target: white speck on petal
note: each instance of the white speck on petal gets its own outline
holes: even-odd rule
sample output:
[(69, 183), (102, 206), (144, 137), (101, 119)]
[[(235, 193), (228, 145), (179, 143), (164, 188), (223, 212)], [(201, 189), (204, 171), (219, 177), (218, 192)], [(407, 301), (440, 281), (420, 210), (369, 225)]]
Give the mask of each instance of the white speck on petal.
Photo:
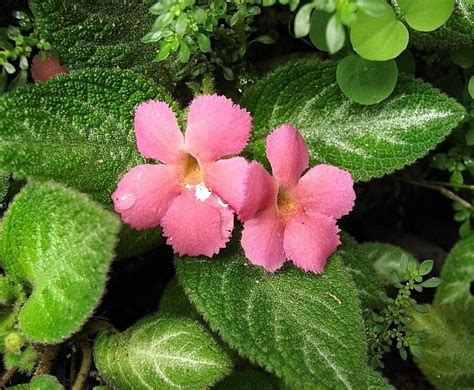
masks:
[(224, 203), (222, 199), (218, 198), (218, 203), (221, 207), (226, 208), (229, 206), (228, 204)]
[(204, 184), (200, 183), (201, 184), (196, 185), (195, 191), (195, 195), (196, 199), (200, 200), (200, 201), (204, 202), (210, 197), (212, 193)]

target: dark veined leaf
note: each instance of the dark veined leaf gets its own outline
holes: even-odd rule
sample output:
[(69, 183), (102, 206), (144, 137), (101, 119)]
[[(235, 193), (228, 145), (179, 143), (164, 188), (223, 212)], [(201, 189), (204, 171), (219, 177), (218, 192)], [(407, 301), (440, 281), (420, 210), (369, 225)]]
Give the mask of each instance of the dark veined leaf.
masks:
[(231, 363), (228, 357), (202, 325), (195, 321), (187, 319), (181, 319), (161, 318), (155, 315), (143, 319), (122, 333), (110, 334), (103, 333), (96, 339), (94, 347), (94, 359), (99, 371), (108, 384), (117, 389), (129, 390), (174, 388), (185, 389), (202, 389), (207, 388), (220, 380), (231, 371)]
[(417, 345), (418, 352), (414, 359), (425, 375), (436, 388), (441, 390), (462, 389), (470, 388), (474, 382), (474, 356), (472, 352), (474, 348), (474, 306), (452, 305), (429, 306), (429, 312), (425, 314), (414, 312), (410, 313), (414, 320), (410, 325), (410, 331), (421, 332), (425, 335)]
[(470, 236), (469, 238), (462, 240), (456, 244), (449, 254), (445, 261), (440, 277), (442, 282), (436, 292), (434, 303), (439, 304), (458, 304), (474, 306), (474, 297), (470, 291), (472, 283), (474, 282), (474, 236)]
[(108, 1), (76, 0), (72, 2), (61, 0), (30, 0), (29, 4), (35, 17), (35, 24), (38, 28), (41, 35), (51, 44), (62, 63), (72, 70), (89, 69), (93, 67), (110, 68), (133, 69), (138, 73), (147, 75), (162, 83), (168, 87), (173, 80), (173, 64), (159, 64), (153, 61), (158, 46), (154, 44), (144, 44), (139, 40), (148, 32), (154, 20), (154, 16), (148, 12), (148, 6), (155, 1), (147, 0), (112, 0)]
[(29, 340), (44, 343), (56, 343), (66, 338), (79, 329), (98, 304), (105, 288), (106, 276), (112, 258), (117, 234), (120, 226), (116, 216), (81, 194), (54, 183), (33, 183), (27, 185), (13, 201), (4, 217), (0, 239), (0, 265), (10, 277), (20, 281), (31, 288), (31, 294), (19, 313), (18, 322), (19, 328)]
[(352, 102), (344, 96), (336, 82), (336, 62), (312, 60), (291, 63), (270, 74), (247, 90), (243, 103), (252, 112), (254, 120), (253, 139), (249, 145), (248, 153), (253, 157), (265, 163), (265, 138), (273, 128), (285, 123), (291, 123), (299, 129), (308, 145), (312, 164), (323, 162), (338, 166), (351, 172), (355, 180), (367, 180), (385, 175), (403, 167), (421, 157), (446, 137), (464, 116), (464, 108), (452, 99), (426, 84), (402, 75), (394, 92), (388, 99), (375, 106), (366, 107)]
[(242, 355), (280, 377), (292, 388), (301, 388), (312, 385), (323, 388), (366, 388), (366, 345), (360, 308), (356, 288), (337, 253), (329, 259), (323, 274), (317, 275), (304, 272), (290, 265), (273, 274), (251, 264), (244, 256), (236, 240), (217, 256), (211, 258), (177, 258), (176, 263), (179, 280), (192, 302), (214, 330), (232, 347)]

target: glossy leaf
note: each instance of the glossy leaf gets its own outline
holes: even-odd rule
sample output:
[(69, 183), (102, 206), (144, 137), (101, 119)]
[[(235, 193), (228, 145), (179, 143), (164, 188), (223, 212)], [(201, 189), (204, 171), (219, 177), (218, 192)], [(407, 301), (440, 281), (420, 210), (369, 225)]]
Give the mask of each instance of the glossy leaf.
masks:
[(107, 205), (111, 204), (111, 194), (115, 188), (117, 182), (129, 168), (145, 161), (138, 152), (136, 147), (133, 123), (134, 108), (141, 102), (151, 99), (170, 101), (169, 96), (152, 81), (130, 72), (94, 69), (57, 77), (45, 83), (39, 83), (4, 96), (0, 100), (0, 169), (7, 172), (12, 172), (18, 176), (44, 180), (54, 180), (91, 195), (96, 199)]
[(355, 22), (351, 27), (351, 41), (355, 51), (362, 57), (368, 60), (377, 61), (385, 61), (396, 58), (402, 52), (406, 49), (409, 39), (409, 34), (407, 29), (402, 22), (399, 21), (393, 10), (382, 16), (376, 17), (370, 16), (363, 12), (359, 13)]
[(410, 330), (416, 332), (423, 332), (425, 336), (417, 345), (418, 355), (414, 357), (417, 364), (424, 374), (437, 389), (444, 390), (470, 388), (474, 382), (474, 356), (472, 352), (474, 348), (474, 306), (452, 305), (429, 306), (429, 312), (425, 314), (415, 312), (411, 313), (414, 320), (410, 325)]
[(370, 105), (378, 103), (387, 98), (393, 91), (397, 83), (398, 73), (396, 62), (393, 60), (383, 62), (377, 61), (369, 61), (357, 55), (350, 55), (339, 62), (336, 75), (339, 86), (345, 95), (351, 100), (357, 103), (365, 105)]
[(454, 8), (455, 0), (396, 0), (407, 23), (415, 30), (429, 32), (427, 31), (432, 31), (440, 27), (448, 20), (452, 13)]
[(19, 313), (18, 325), (23, 334), (30, 340), (43, 343), (56, 343), (66, 338), (79, 329), (98, 304), (105, 288), (106, 276), (113, 254), (119, 223), (115, 216), (81, 194), (52, 183), (28, 184), (11, 204), (3, 220), (0, 242), (0, 262), (2, 267), (9, 276), (31, 286), (32, 290), (31, 294)]
[(265, 138), (273, 128), (285, 123), (291, 123), (299, 129), (308, 145), (312, 164), (323, 162), (338, 166), (351, 172), (355, 180), (367, 180), (385, 175), (414, 162), (443, 140), (464, 116), (464, 108), (452, 99), (426, 84), (402, 75), (394, 92), (389, 98), (376, 106), (366, 107), (352, 102), (344, 96), (336, 82), (336, 63), (329, 61), (310, 61), (292, 62), (270, 74), (247, 90), (243, 103), (253, 114), (253, 138), (247, 151), (253, 158), (266, 162), (264, 151)]
[(205, 258), (177, 258), (176, 263), (179, 280), (192, 302), (214, 330), (234, 349), (242, 355), (280, 377), (292, 388), (300, 388), (316, 382), (321, 388), (366, 388), (366, 347), (361, 314), (356, 289), (338, 254), (331, 257), (323, 273), (319, 275), (304, 272), (290, 265), (273, 274), (250, 264), (243, 254), (238, 244), (235, 240), (227, 249), (211, 259)]
[(403, 279), (408, 262), (418, 264), (417, 260), (409, 253), (397, 246), (391, 244), (375, 242), (368, 242), (360, 245), (360, 249), (364, 258), (368, 259), (372, 263), (379, 280), (385, 285), (391, 285)]
[(71, 2), (60, 0), (30, 0), (29, 4), (35, 18), (35, 23), (41, 36), (51, 44), (62, 63), (72, 70), (89, 69), (94, 67), (132, 69), (141, 74), (147, 75), (168, 86), (172, 79), (172, 66), (168, 64), (159, 64), (153, 61), (158, 45), (141, 43), (140, 39), (147, 33), (154, 20), (153, 15), (149, 13), (146, 4), (150, 5), (154, 1), (129, 0), (125, 1), (119, 0), (104, 1), (100, 2), (88, 0), (76, 0)]
[(440, 50), (451, 50), (474, 47), (474, 4), (468, 0), (456, 0), (455, 10), (451, 16), (445, 24), (437, 30), (430, 32), (423, 32), (411, 31), (411, 39), (414, 44), (420, 48), (427, 50), (439, 49)]
[(474, 281), (474, 236), (470, 236), (469, 238), (462, 240), (456, 244), (449, 254), (445, 261), (440, 277), (442, 282), (438, 288), (435, 296), (434, 303), (439, 304), (461, 304), (474, 306), (474, 298), (470, 290), (471, 286)]
[(101, 375), (112, 388), (128, 390), (178, 388), (183, 389), (203, 389), (209, 387), (221, 379), (230, 372), (231, 364), (228, 357), (202, 325), (195, 321), (184, 319), (161, 318), (155, 315), (143, 319), (122, 333), (110, 334), (103, 333), (96, 339), (94, 347), (94, 360)]

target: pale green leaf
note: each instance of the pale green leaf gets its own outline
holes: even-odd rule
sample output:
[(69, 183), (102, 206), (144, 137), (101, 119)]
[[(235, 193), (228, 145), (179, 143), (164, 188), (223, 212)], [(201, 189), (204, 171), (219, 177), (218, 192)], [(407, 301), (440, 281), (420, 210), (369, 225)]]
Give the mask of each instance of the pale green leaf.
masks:
[(0, 98), (0, 169), (24, 177), (61, 182), (88, 194), (107, 205), (111, 205), (111, 195), (118, 181), (129, 168), (145, 161), (140, 155), (136, 146), (133, 122), (134, 108), (143, 101), (154, 99), (171, 102), (170, 97), (152, 81), (131, 72), (94, 69), (57, 77), (47, 82), (37, 84), (6, 95)]
[(10, 387), (7, 389), (14, 390), (63, 390), (64, 388), (62, 384), (61, 385), (55, 376), (49, 375), (41, 375), (35, 377), (31, 379), (30, 383), (22, 384)]
[(405, 274), (407, 263), (412, 262), (418, 263), (416, 259), (409, 253), (397, 246), (391, 244), (375, 242), (368, 242), (360, 245), (360, 250), (362, 251), (362, 255), (371, 262), (380, 281), (385, 285), (391, 285), (401, 280)]
[[(451, 50), (465, 48), (469, 48), (474, 46), (474, 3), (471, 3), (467, 0), (456, 0), (455, 10), (444, 26), (434, 31), (430, 32), (423, 32), (411, 31), (411, 41), (420, 48), (427, 50), (437, 49), (446, 50)], [(395, 3), (396, 0), (391, 1)]]
[(8, 275), (30, 286), (32, 290), (30, 295), (20, 312), (18, 322), (19, 328), (29, 340), (44, 343), (57, 343), (77, 331), (91, 314), (99, 302), (105, 288), (106, 276), (111, 261), (118, 231), (120, 225), (116, 217), (111, 213), (81, 194), (54, 183), (34, 183), (26, 186), (11, 204), (3, 220), (0, 242), (0, 264)]
[(280, 377), (292, 388), (303, 388), (309, 384), (316, 384), (322, 388), (366, 388), (366, 347), (361, 314), (356, 289), (338, 254), (330, 257), (323, 273), (319, 275), (304, 272), (290, 265), (273, 274), (251, 264), (244, 256), (236, 241), (214, 258), (177, 258), (176, 263), (179, 280), (192, 302), (214, 330), (232, 347), (242, 355)]
[(295, 37), (297, 38), (301, 38), (309, 34), (311, 24), (310, 22), (311, 14), (315, 6), (311, 3), (309, 3), (304, 5), (300, 8), (296, 14), (295, 19), (294, 25)]
[(385, 175), (414, 162), (443, 140), (464, 116), (464, 108), (453, 100), (427, 84), (401, 75), (397, 87), (390, 97), (378, 105), (367, 107), (352, 102), (344, 96), (336, 82), (336, 63), (329, 61), (310, 61), (292, 62), (269, 75), (249, 88), (246, 92), (243, 103), (252, 112), (254, 120), (253, 139), (249, 145), (248, 151), (251, 156), (265, 163), (265, 139), (274, 127), (289, 122), (299, 129), (308, 145), (312, 164), (323, 162), (338, 166), (351, 172), (355, 180), (367, 180)]
[(94, 347), (94, 359), (97, 367), (103, 378), (114, 388), (124, 390), (157, 389), (202, 389), (207, 388), (221, 379), (230, 372), (231, 364), (228, 357), (202, 325), (195, 321), (187, 319), (179, 319), (161, 318), (155, 315), (143, 319), (122, 333), (110, 334), (101, 334), (96, 340)]
[(407, 23), (415, 30), (428, 32), (436, 29), (440, 27), (448, 20), (452, 13), (454, 8), (455, 0), (396, 0)]
[(47, 40), (52, 46), (63, 64), (68, 66), (71, 70), (89, 69), (93, 67), (131, 69), (154, 78), (168, 87), (173, 80), (173, 69), (177, 65), (159, 63), (153, 61), (158, 45), (141, 43), (140, 39), (148, 32), (154, 21), (154, 16), (148, 12), (147, 4), (151, 5), (154, 1), (150, 0), (116, 0), (104, 1), (82, 0), (67, 1), (61, 0), (30, 0), (29, 4), (35, 17), (35, 23), (41, 36)]
[(425, 375), (436, 388), (441, 390), (464, 389), (471, 388), (474, 381), (474, 306), (452, 305), (439, 305), (437, 306), (429, 306), (429, 312), (425, 314), (414, 312), (410, 313), (414, 320), (410, 325), (410, 331), (424, 332), (425, 336), (416, 347), (420, 352), (419, 356), (415, 356), (414, 359)]
[(471, 286), (474, 281), (474, 236), (471, 236), (458, 242), (451, 251), (445, 261), (440, 277), (442, 282), (438, 288), (435, 296), (434, 303), (439, 304), (461, 304), (474, 306), (474, 298), (470, 291)]

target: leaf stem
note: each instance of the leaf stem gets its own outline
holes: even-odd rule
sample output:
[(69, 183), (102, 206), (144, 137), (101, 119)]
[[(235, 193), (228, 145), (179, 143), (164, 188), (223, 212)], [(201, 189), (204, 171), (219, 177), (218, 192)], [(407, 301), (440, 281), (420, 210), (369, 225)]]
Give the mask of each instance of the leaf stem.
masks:
[(16, 373), (17, 367), (13, 366), (4, 372), (4, 373), (0, 379), (0, 387), (5, 387), (7, 383), (13, 376)]
[(449, 190), (442, 186), (430, 183), (431, 182), (418, 181), (407, 179), (399, 179), (403, 182), (421, 187), (431, 189), (436, 191), (440, 193), (444, 196), (450, 199), (459, 203), (464, 207), (474, 212), (474, 207), (470, 203), (453, 192)]
[(53, 363), (59, 350), (60, 345), (48, 345), (43, 351), (38, 365), (34, 374), (34, 376), (49, 374)]
[(82, 354), (82, 360), (80, 369), (75, 381), (72, 387), (72, 390), (80, 390), (84, 389), (90, 370), (92, 363), (92, 349), (90, 343), (86, 340), (81, 340), (79, 344)]

